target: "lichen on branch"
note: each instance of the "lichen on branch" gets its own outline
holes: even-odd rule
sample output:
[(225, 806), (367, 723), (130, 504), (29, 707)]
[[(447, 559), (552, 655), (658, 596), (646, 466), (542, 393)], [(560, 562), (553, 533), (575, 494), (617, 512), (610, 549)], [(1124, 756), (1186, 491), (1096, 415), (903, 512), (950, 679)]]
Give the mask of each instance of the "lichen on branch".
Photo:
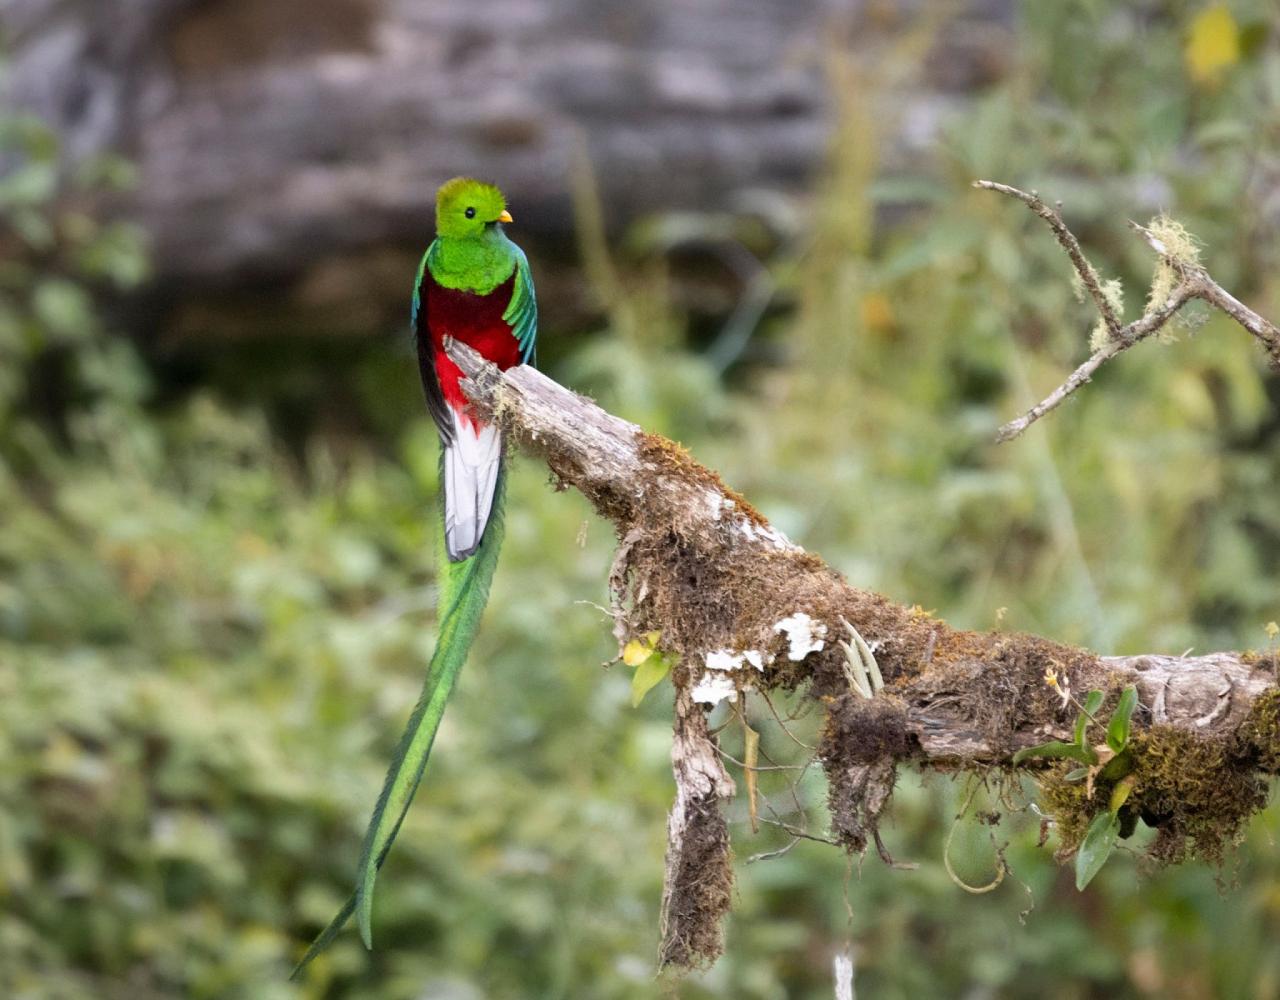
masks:
[(1162, 214), (1146, 227), (1129, 222), (1158, 258), (1142, 316), (1122, 325), (1123, 290), (1118, 279), (1102, 281), (1062, 216), (1061, 205), (1050, 207), (1034, 192), (986, 180), (977, 180), (973, 187), (998, 192), (1022, 202), (1048, 225), (1074, 266), (1073, 284), (1088, 291), (1100, 314), (1090, 339), (1091, 355), (1053, 391), (1021, 416), (1003, 425), (996, 434), (998, 443), (1012, 440), (1090, 381), (1101, 365), (1146, 339), (1163, 334), (1170, 320), (1192, 299), (1199, 299), (1223, 311), (1254, 337), (1266, 352), (1273, 368), (1280, 372), (1280, 328), (1236, 299), (1212, 278), (1201, 262), (1199, 245), (1181, 224)]

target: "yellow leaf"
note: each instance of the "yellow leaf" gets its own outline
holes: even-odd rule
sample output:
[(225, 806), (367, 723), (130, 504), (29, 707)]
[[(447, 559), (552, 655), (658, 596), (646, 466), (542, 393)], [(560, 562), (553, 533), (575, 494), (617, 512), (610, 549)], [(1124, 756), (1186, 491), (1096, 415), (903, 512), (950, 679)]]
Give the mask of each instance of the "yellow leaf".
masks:
[(630, 667), (637, 667), (651, 656), (654, 651), (653, 645), (638, 639), (633, 639), (625, 644), (622, 657), (625, 664)]
[(1216, 4), (1203, 9), (1192, 21), (1184, 53), (1189, 74), (1197, 84), (1208, 86), (1216, 85), (1225, 71), (1238, 62), (1240, 57), (1239, 28), (1228, 6), (1224, 4)]
[(1133, 790), (1136, 780), (1133, 775), (1129, 775), (1116, 784), (1112, 792), (1109, 803), (1109, 811), (1116, 814), (1127, 800)]
[(896, 324), (896, 317), (892, 302), (883, 292), (871, 292), (863, 297), (859, 304), (860, 319), (863, 325), (872, 332), (882, 334), (892, 331)]

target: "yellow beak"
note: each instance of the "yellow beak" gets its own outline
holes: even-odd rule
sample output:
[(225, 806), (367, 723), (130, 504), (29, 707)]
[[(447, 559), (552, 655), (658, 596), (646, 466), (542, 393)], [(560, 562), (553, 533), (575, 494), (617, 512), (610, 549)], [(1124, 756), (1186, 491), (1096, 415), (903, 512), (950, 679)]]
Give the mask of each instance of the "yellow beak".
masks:
[(497, 220), (498, 222), (509, 223), (514, 220), (508, 211), (502, 211)]

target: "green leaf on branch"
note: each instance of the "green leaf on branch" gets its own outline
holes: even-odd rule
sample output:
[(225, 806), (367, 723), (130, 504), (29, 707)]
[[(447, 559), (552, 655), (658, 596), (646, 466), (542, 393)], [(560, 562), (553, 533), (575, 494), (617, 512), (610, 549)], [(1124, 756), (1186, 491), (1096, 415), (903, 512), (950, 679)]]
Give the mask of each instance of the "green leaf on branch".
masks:
[(1086, 736), (1088, 724), (1099, 709), (1104, 699), (1104, 693), (1098, 689), (1093, 689), (1087, 695), (1084, 703), (1083, 710), (1076, 719), (1074, 734), (1074, 741), (1081, 746), (1086, 746)]
[(1119, 836), (1120, 824), (1118, 817), (1113, 812), (1107, 811), (1097, 815), (1091, 823), (1076, 855), (1076, 885), (1078, 890), (1084, 890), (1105, 864), (1116, 844)]
[(1108, 746), (1118, 754), (1128, 745), (1131, 729), (1131, 718), (1137, 704), (1137, 694), (1135, 686), (1129, 685), (1122, 691), (1118, 704), (1113, 712), (1108, 726), (1106, 740)]
[(622, 660), (626, 665), (634, 668), (639, 666), (655, 653), (655, 644), (660, 633), (654, 632), (643, 638), (633, 639), (627, 642), (622, 653)]
[(1112, 791), (1109, 802), (1109, 808), (1112, 814), (1117, 814), (1132, 793), (1136, 780), (1135, 776), (1130, 775), (1117, 783)]
[(632, 707), (638, 706), (650, 690), (659, 684), (671, 671), (676, 661), (675, 656), (662, 653), (656, 646), (661, 637), (661, 631), (651, 631), (640, 637), (631, 639), (624, 646), (621, 657), (626, 666), (636, 668), (632, 678)]
[(673, 664), (673, 659), (654, 649), (637, 667), (632, 679), (632, 706), (637, 707), (648, 693), (670, 674)]

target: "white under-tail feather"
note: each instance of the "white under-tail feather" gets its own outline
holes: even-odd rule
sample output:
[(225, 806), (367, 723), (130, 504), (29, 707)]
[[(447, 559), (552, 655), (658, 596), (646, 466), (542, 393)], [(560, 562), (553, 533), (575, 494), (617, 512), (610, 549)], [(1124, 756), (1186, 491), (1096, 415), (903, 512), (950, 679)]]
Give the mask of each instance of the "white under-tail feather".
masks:
[(446, 551), (450, 560), (459, 561), (472, 555), (479, 545), (490, 515), (502, 457), (502, 437), (498, 428), (491, 424), (479, 425), (451, 410), (454, 431), (453, 439), (444, 450), (445, 532)]

